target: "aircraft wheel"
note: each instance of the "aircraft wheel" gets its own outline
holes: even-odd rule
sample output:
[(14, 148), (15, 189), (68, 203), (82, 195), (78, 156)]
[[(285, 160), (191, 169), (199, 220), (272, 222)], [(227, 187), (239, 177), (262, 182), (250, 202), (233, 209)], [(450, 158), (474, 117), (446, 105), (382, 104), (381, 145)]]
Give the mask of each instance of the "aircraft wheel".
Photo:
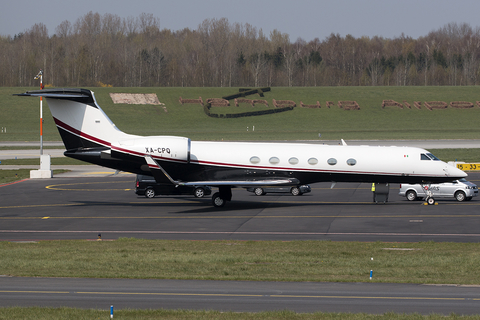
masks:
[(462, 191), (457, 191), (454, 196), (457, 201), (461, 202), (465, 200), (466, 200), (466, 194)]
[(150, 198), (154, 198), (156, 194), (153, 188), (149, 188), (145, 190), (145, 197)]
[(220, 194), (221, 193), (217, 192), (213, 194), (212, 199), (212, 204), (216, 207), (223, 207), (225, 205), (226, 201), (222, 198), (221, 199)]
[(435, 203), (435, 199), (432, 197), (430, 197), (426, 200), (428, 205), (434, 205)]
[(254, 191), (255, 195), (260, 196), (264, 195), (265, 193), (263, 189), (259, 187), (255, 188)]
[(412, 201), (413, 201), (417, 199), (417, 195), (415, 191), (411, 190), (409, 190), (406, 194), (406, 196), (407, 200)]
[(194, 195), (196, 198), (200, 198), (204, 197), (205, 193), (205, 190), (203, 188), (199, 187), (196, 187), (194, 191)]
[(302, 193), (298, 187), (292, 187), (291, 190), (291, 194), (295, 196), (303, 195), (302, 194)]

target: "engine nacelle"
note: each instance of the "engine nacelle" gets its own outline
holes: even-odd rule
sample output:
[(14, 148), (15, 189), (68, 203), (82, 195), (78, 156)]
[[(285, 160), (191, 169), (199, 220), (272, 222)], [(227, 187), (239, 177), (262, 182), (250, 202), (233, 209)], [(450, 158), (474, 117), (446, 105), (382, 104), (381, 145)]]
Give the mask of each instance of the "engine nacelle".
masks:
[(125, 156), (136, 156), (134, 157), (149, 155), (153, 158), (162, 160), (186, 163), (190, 163), (190, 153), (191, 143), (190, 138), (173, 136), (150, 136), (142, 138), (142, 137), (117, 142), (111, 144), (112, 153), (119, 153)]

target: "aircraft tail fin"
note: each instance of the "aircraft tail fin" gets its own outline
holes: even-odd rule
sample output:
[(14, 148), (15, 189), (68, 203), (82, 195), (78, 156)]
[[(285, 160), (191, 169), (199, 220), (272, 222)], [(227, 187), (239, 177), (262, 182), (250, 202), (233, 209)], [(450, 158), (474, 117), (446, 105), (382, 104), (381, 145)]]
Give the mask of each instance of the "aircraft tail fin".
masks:
[(67, 150), (90, 148), (109, 148), (112, 143), (118, 141), (128, 139), (134, 137), (119, 130), (103, 111), (96, 102), (93, 91), (85, 89), (47, 89), (43, 90), (28, 91), (22, 94), (17, 94), (17, 96), (22, 96), (45, 97), (47, 103), (51, 112), (62, 139)]

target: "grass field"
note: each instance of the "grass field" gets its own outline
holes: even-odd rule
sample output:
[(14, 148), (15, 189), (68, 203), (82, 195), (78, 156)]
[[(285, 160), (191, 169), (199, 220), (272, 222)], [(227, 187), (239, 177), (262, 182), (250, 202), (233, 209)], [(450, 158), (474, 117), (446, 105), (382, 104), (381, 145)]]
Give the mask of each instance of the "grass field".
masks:
[[(114, 242), (69, 241), (44, 241), (37, 243), (18, 243), (0, 242), (1, 274), (21, 276), (43, 276), (199, 279), (284, 281), (367, 281), (370, 269), (374, 269), (374, 282), (480, 284), (478, 278), (480, 262), (479, 245), (472, 243), (366, 243), (305, 241), (279, 242), (240, 242), (218, 241), (199, 242), (122, 239)], [(292, 111), (271, 115), (228, 119), (207, 117), (200, 105), (181, 105), (178, 98), (216, 98), (238, 92), (238, 88), (93, 88), (98, 103), (117, 126), (125, 132), (141, 135), (175, 135), (186, 136), (194, 140), (262, 140), (417, 139), (480, 139), (480, 108), (429, 110), (424, 107), (417, 109), (413, 106), (413, 101), (469, 101), (473, 103), (480, 100), (480, 93), (477, 87), (324, 87), (320, 88), (274, 88), (264, 96), (272, 109), (272, 100), (294, 100), (298, 107), (301, 101), (307, 104), (321, 103), (321, 109), (296, 108)], [(401, 315), (397, 314), (374, 315), (360, 314), (296, 314), (288, 311), (251, 314), (207, 311), (122, 310), (115, 316), (122, 319), (245, 319), (475, 319), (479, 317)], [(38, 88), (0, 88), (0, 141), (38, 141), (39, 131), (39, 99), (15, 97), (11, 95)], [(72, 318), (89, 319), (108, 318), (108, 312), (104, 310), (84, 310), (64, 308), (0, 308), (0, 319), (59, 319)], [(128, 93), (156, 93), (160, 101), (165, 104), (166, 111), (160, 106), (113, 104), (109, 92)], [(479, 149), (432, 151), (443, 160), (480, 161)], [(44, 141), (61, 140), (48, 108), (44, 103)], [(326, 108), (326, 101), (336, 102), (354, 99), (360, 106), (361, 110), (347, 111), (336, 107)], [(235, 113), (256, 110), (264, 107), (232, 107), (212, 108), (214, 113)], [(381, 108), (382, 100), (388, 99), (411, 103), (412, 109), (393, 107)], [(10, 176), (26, 176), (30, 170), (9, 172)]]
[[(156, 319), (175, 320), (192, 319), (209, 320), (213, 319), (222, 320), (238, 320), (242, 319), (261, 320), (282, 320), (286, 319), (301, 320), (314, 320), (318, 319), (327, 320), (435, 320), (468, 320), (479, 319), (478, 316), (467, 316), (451, 315), (447, 316), (435, 314), (428, 315), (410, 314), (400, 314), (390, 313), (374, 315), (370, 314), (334, 313), (297, 313), (289, 311), (272, 311), (255, 313), (235, 312), (205, 311), (173, 310), (147, 310), (125, 309), (114, 311), (114, 319), (131, 320), (143, 320)], [(49, 308), (33, 307), (25, 308), (15, 307), (13, 308), (0, 308), (0, 319), (47, 320), (82, 319), (109, 319), (110, 315), (110, 310), (86, 310), (70, 308)]]
[(410, 243), (303, 241), (192, 241), (148, 240), (122, 238), (116, 241), (43, 241), (36, 243), (22, 243), (0, 242), (0, 255), (2, 259), (1, 274), (14, 276), (39, 277), (59, 277), (177, 279), (267, 281), (303, 281), (368, 282), (370, 270), (374, 270), (374, 282), (397, 283), (458, 284), (480, 284), (480, 243), (436, 243), (432, 242)]
[[(199, 104), (187, 104), (182, 106), (179, 102), (179, 97), (195, 99), (200, 97), (204, 100), (236, 93), (239, 88), (91, 88), (95, 93), (97, 101), (114, 123), (122, 130), (129, 133), (143, 135), (182, 135), (197, 140), (318, 140), (321, 133), (321, 139), (331, 140), (350, 139), (480, 139), (480, 108), (476, 106), (470, 109), (457, 109), (453, 108), (429, 110), (423, 106), (419, 109), (413, 107), (413, 101), (443, 101), (447, 103), (454, 101), (468, 101), (474, 103), (480, 99), (479, 87), (315, 87), (275, 88), (268, 92), (264, 96), (272, 109), (272, 100), (292, 100), (298, 105), (294, 110), (277, 114), (231, 119), (207, 117)], [(11, 96), (15, 93), (20, 93), (38, 88), (0, 88), (0, 111), (2, 115), (0, 119), (0, 141), (38, 141), (39, 131), (39, 100), (35, 98)], [(160, 106), (142, 105), (113, 104), (109, 92), (126, 93), (156, 93), (160, 101), (165, 104), (167, 112)], [(60, 139), (48, 109), (44, 103), (44, 137), (46, 141)], [(264, 106), (248, 107), (239, 107), (213, 107), (214, 113), (235, 113), (265, 108)], [(405, 100), (412, 105), (411, 110), (396, 107), (381, 108), (383, 99), (392, 99), (401, 103)], [(360, 105), (360, 110), (344, 110), (336, 106), (337, 101), (354, 100)], [(320, 109), (299, 108), (300, 100), (306, 104), (313, 104), (318, 100), (322, 104)], [(326, 101), (335, 102), (335, 107), (326, 108)], [(258, 95), (247, 98), (257, 99)]]
[[(238, 320), (242, 319), (261, 320), (282, 320), (286, 319), (301, 320), (314, 320), (318, 319), (327, 320), (434, 320), (468, 320), (479, 319), (478, 316), (467, 316), (451, 315), (447, 316), (435, 314), (428, 315), (410, 314), (400, 314), (390, 313), (374, 315), (370, 314), (326, 313), (296, 313), (289, 311), (274, 311), (254, 313), (236, 312), (204, 311), (172, 310), (146, 310), (124, 309), (114, 311), (114, 319), (133, 320), (163, 319), (168, 320), (192, 319), (209, 320), (213, 319), (222, 320)], [(0, 319), (47, 320), (82, 319), (109, 319), (110, 315), (110, 310), (85, 310), (70, 308), (45, 308), (37, 307), (21, 308), (17, 307), (15, 308), (0, 308)]]

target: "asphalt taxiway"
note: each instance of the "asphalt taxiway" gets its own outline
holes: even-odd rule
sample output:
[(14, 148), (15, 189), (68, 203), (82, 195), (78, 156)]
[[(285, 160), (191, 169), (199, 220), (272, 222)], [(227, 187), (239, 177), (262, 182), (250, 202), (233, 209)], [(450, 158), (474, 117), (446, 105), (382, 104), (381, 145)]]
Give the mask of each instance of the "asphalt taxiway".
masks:
[(107, 311), (112, 304), (115, 309), (133, 308), (142, 309), (152, 308), (231, 311), (238, 312), (255, 312), (273, 310), (289, 310), (301, 313), (310, 312), (342, 312), (380, 314), (388, 312), (429, 314), (434, 313), (447, 315), (454, 313), (461, 315), (477, 314), (480, 307), (480, 288), (472, 286), (456, 286), (364, 283), (318, 283), (225, 281), (126, 279), (80, 279), (58, 278), (24, 278), (10, 277), (0, 279), (0, 307), (13, 306), (44, 306), (57, 307), (61, 306), (102, 309)]
[[(210, 198), (199, 199), (187, 196), (146, 198), (134, 195), (134, 175), (114, 172), (100, 167), (86, 166), (81, 170), (77, 169), (50, 179), (29, 179), (16, 183), (0, 186), (0, 241), (35, 241), (47, 239), (97, 239), (99, 233), (104, 240), (131, 237), (151, 239), (183, 239), (200, 240), (223, 239), (254, 240), (307, 240), (412, 241), (440, 241), (479, 242), (480, 198), (465, 202), (438, 199), (438, 205), (429, 206), (420, 201), (410, 202), (398, 196), (398, 185), (391, 185), (389, 201), (384, 204), (373, 204), (370, 185), (355, 183), (337, 183), (332, 190), (329, 183), (312, 184), (312, 193), (299, 196), (272, 194), (257, 196), (242, 189), (233, 189), (233, 200), (223, 208), (213, 208)], [(477, 314), (480, 306), (480, 286), (433, 286), (398, 284), (354, 283), (303, 283), (104, 279), (19, 278), (0, 275), (0, 306), (62, 306), (108, 309), (110, 305), (120, 308), (167, 308), (227, 310), (235, 311), (292, 310), (298, 312), (353, 312), (382, 313), (392, 311), (403, 313)], [(480, 185), (480, 173), (470, 173), (468, 179)]]
[[(69, 173), (49, 179), (31, 179), (0, 187), (0, 240), (95, 239), (100, 233), (104, 239), (116, 239), (120, 237), (134, 237), (150, 239), (184, 239), (199, 240), (222, 239), (255, 240), (311, 240), (384, 241), (440, 241), (479, 242), (480, 199), (474, 197), (472, 201), (438, 200), (438, 205), (424, 205), (422, 201), (411, 202), (398, 195), (398, 185), (391, 185), (389, 200), (386, 204), (374, 204), (370, 185), (357, 183), (337, 183), (332, 190), (330, 183), (312, 184), (312, 192), (301, 196), (274, 194), (257, 196), (242, 189), (233, 189), (233, 201), (227, 203), (224, 208), (213, 208), (210, 197), (199, 199), (187, 196), (164, 196), (148, 199), (134, 194), (134, 174), (116, 174), (97, 166), (98, 171)], [(480, 185), (480, 173), (470, 173), (468, 179)]]

